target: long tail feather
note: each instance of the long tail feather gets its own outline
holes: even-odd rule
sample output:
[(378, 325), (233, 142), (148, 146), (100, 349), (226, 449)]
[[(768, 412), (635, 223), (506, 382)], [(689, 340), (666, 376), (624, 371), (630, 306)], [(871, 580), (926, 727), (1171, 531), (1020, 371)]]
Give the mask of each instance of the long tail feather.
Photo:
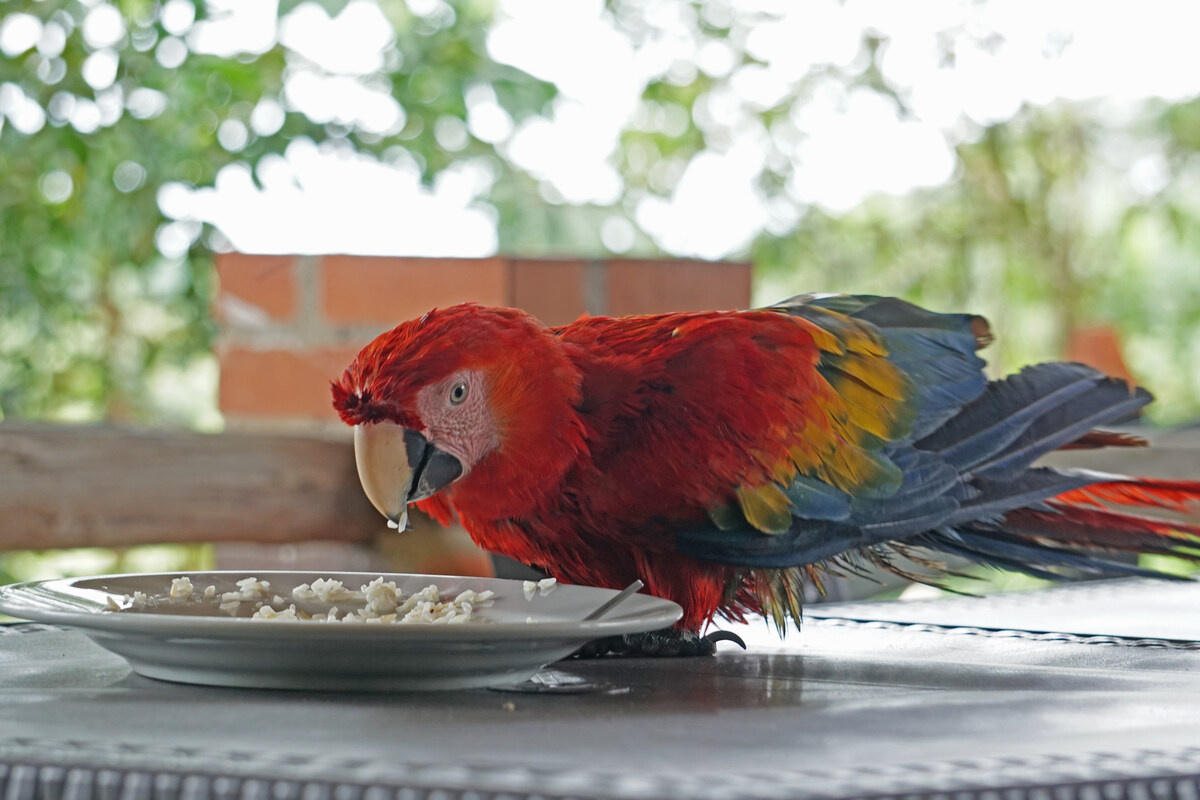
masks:
[(1073, 546), (1089, 547), (1101, 550), (1175, 555), (1181, 548), (1197, 548), (1200, 544), (1200, 526), (1160, 520), (1096, 509), (1080, 508), (1065, 508), (1050, 502), (1049, 510), (1021, 509), (1005, 515), (1004, 530), (1033, 539), (1054, 541)]
[(1186, 513), (1200, 506), (1200, 482), (1145, 478), (1126, 478), (1122, 476), (1112, 476), (1113, 480), (1093, 483), (1078, 489), (1060, 494), (1055, 499), (1059, 502), (1072, 505), (1100, 505), (1107, 503), (1147, 508), (1159, 508)]
[(1018, 571), (1045, 579), (1058, 579), (1083, 576), (1111, 576), (1176, 577), (1162, 574), (1154, 570), (1104, 558), (1074, 547), (1059, 547), (1025, 538), (1009, 529), (999, 530), (990, 527), (965, 526), (951, 531), (939, 531), (925, 536), (937, 549), (958, 554), (981, 563)]
[[(1056, 578), (1103, 575), (1137, 575), (1172, 578), (1177, 577), (1114, 559), (1123, 553), (1173, 556), (1200, 564), (1200, 524), (1132, 513), (1128, 509), (1187, 513), (1200, 504), (1200, 482), (1130, 478), (1090, 474), (1101, 481), (1068, 490), (1044, 501), (1010, 509), (994, 519), (983, 519), (965, 510), (973, 506), (964, 504), (962, 517), (973, 517), (919, 537), (914, 543), (995, 567), (1019, 571), (1041, 578)], [(1054, 486), (1054, 470), (1033, 470), (1026, 473), (1024, 480), (1041, 473), (1034, 482)], [(1080, 471), (1076, 479), (1086, 479), (1090, 473)], [(974, 506), (983, 511), (987, 503)], [(1003, 482), (1007, 487), (1019, 482)]]
[(1093, 430), (1076, 440), (1061, 446), (1058, 450), (1089, 449), (1095, 449), (1107, 447), (1130, 447), (1139, 448), (1148, 447), (1149, 443), (1146, 439), (1129, 433), (1098, 430)]

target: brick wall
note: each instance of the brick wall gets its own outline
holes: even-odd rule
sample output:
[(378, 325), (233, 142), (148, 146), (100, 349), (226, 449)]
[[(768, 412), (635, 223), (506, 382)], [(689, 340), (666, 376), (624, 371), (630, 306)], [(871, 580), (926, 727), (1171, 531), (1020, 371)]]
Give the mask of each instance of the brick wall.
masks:
[(337, 421), (329, 405), (329, 381), (341, 373), (360, 348), (380, 332), (435, 307), (470, 301), (523, 308), (550, 325), (569, 323), (583, 313), (617, 315), (714, 308), (745, 308), (750, 303), (751, 275), (750, 264), (682, 261), (484, 258), (480, 259), (391, 258), (350, 256), (269, 256), (232, 253), (216, 257), (220, 286), (216, 310), (222, 329), (218, 350), (221, 366), (219, 404), (232, 426), (307, 427), (331, 425)]

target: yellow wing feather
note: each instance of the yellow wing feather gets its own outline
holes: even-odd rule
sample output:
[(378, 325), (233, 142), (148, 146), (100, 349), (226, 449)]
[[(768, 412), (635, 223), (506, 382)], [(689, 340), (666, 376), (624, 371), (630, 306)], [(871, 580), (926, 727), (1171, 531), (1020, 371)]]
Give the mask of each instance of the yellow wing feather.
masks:
[(786, 530), (792, 523), (790, 503), (783, 489), (798, 475), (816, 478), (846, 492), (884, 496), (896, 490), (902, 477), (899, 470), (879, 452), (884, 443), (904, 436), (911, 428), (914, 412), (906, 399), (911, 390), (909, 377), (887, 360), (887, 345), (873, 326), (831, 310), (807, 306), (803, 315), (791, 317), (809, 333), (821, 354), (817, 366), (817, 396), (799, 399), (803, 404), (814, 404), (824, 413), (799, 422), (783, 436), (788, 442), (785, 456), (767, 462), (763, 453), (753, 453), (768, 479), (761, 484), (739, 486), (736, 490), (738, 506), (744, 519), (758, 530), (774, 534)]

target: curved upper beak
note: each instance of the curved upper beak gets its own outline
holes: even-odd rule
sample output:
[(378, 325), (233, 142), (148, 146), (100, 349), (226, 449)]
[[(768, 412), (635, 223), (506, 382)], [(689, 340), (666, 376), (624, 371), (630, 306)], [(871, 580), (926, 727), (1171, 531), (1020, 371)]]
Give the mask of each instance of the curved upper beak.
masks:
[(404, 530), (407, 526), (407, 504), (429, 497), (462, 475), (462, 465), (457, 459), (432, 445), (420, 434), (390, 422), (384, 421), (357, 425), (354, 429), (355, 458), (359, 478), (368, 499), (389, 521), (389, 525)]

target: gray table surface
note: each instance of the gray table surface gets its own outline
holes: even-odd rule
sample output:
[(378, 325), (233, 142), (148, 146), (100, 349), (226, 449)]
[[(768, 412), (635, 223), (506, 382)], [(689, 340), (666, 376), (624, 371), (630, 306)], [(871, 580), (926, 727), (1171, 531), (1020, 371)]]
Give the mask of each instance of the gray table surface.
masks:
[(75, 631), (39, 625), (0, 626), (0, 797), (9, 800), (372, 800), (564, 797), (665, 798), (937, 796), (958, 800), (1200, 798), (1200, 585), (1122, 581), (1071, 586), (1031, 595), (909, 603), (837, 604), (814, 608), (803, 632), (780, 643), (763, 638), (746, 652), (723, 650), (716, 658), (562, 663), (555, 668), (627, 691), (578, 694), (508, 694), (485, 690), (422, 694), (360, 694), (238, 690), (177, 685), (146, 679)]

